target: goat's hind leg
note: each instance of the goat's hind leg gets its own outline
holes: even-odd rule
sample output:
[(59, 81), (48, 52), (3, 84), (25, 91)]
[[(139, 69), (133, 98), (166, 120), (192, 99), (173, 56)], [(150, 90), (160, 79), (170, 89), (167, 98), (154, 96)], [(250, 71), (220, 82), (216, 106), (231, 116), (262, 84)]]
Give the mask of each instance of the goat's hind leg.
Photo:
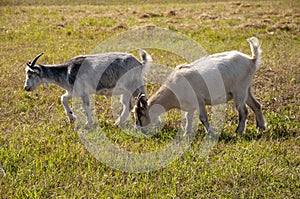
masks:
[(256, 122), (257, 128), (264, 130), (266, 129), (266, 124), (265, 119), (262, 112), (261, 106), (257, 101), (253, 95), (250, 87), (248, 90), (248, 97), (246, 102), (248, 106), (252, 109), (254, 113), (256, 118)]
[(86, 117), (87, 121), (86, 125), (88, 126), (92, 125), (93, 121), (92, 116), (90, 104), (90, 100), (88, 95), (82, 95), (81, 97), (82, 101), (82, 105), (86, 112)]
[(241, 105), (237, 107), (239, 116), (239, 119), (238, 126), (235, 132), (236, 134), (241, 133), (241, 135), (244, 131), (246, 126), (246, 120), (248, 115), (248, 111), (245, 104)]
[[(246, 89), (244, 89), (240, 90), (240, 91), (233, 94), (233, 97), (236, 108), (238, 110), (238, 114), (239, 118), (238, 125), (235, 132), (237, 135), (238, 133), (243, 134), (244, 131), (246, 126), (246, 120), (248, 115), (248, 111), (246, 105), (246, 101), (248, 93)], [(241, 92), (241, 91), (245, 91), (246, 92)]]
[(122, 96), (121, 94), (120, 102), (122, 103), (123, 109), (120, 116), (116, 121), (114, 125), (119, 125), (123, 122), (126, 121), (129, 116), (130, 110), (132, 108), (131, 99), (131, 95), (127, 94), (123, 94)]
[(76, 120), (76, 116), (73, 113), (68, 104), (69, 99), (73, 98), (72, 97), (72, 93), (69, 93), (68, 91), (63, 95), (61, 97), (61, 101), (64, 107), (66, 114), (68, 117), (70, 122), (72, 123)]

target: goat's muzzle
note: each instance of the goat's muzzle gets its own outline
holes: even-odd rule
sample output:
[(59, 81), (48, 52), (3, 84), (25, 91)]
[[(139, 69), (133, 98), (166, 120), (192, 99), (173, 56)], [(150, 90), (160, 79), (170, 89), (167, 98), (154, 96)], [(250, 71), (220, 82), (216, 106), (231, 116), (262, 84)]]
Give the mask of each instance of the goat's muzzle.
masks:
[(134, 127), (136, 130), (140, 130), (143, 134), (147, 134), (149, 131), (151, 127), (150, 125), (145, 126), (141, 126), (137, 124), (135, 124)]
[(31, 87), (27, 86), (26, 87), (25, 85), (24, 90), (28, 92), (31, 91)]

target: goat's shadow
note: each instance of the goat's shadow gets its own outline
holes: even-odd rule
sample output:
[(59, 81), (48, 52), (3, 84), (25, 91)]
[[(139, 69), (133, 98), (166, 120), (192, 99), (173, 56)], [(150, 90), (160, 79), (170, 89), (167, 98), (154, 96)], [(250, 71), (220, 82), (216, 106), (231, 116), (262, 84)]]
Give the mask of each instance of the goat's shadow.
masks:
[[(128, 138), (132, 136), (139, 139), (145, 139), (149, 138), (157, 140), (160, 140), (160, 142), (169, 141), (173, 139), (178, 139), (178, 136), (183, 136), (183, 132), (176, 127), (168, 124), (164, 124), (160, 129), (153, 133), (149, 134), (145, 134), (139, 129), (135, 129), (133, 124), (130, 122), (123, 123), (121, 126), (116, 126), (110, 121), (99, 121), (97, 124), (106, 135), (110, 136), (109, 134), (113, 131), (115, 131), (115, 134), (123, 133), (127, 134)], [(280, 128), (270, 128), (266, 130), (258, 131), (255, 127), (251, 127), (247, 128), (243, 134), (237, 134), (233, 132), (223, 129), (218, 138), (218, 142), (222, 142), (228, 144), (236, 143), (242, 140), (248, 142), (262, 140), (260, 139), (269, 140), (287, 139), (291, 137), (296, 138), (300, 136), (300, 133), (295, 130), (289, 131), (288, 129)], [(204, 140), (207, 135), (206, 131), (203, 127), (199, 125), (193, 137), (194, 141), (197, 140)], [(126, 129), (125, 131), (122, 129)]]
[[(237, 134), (234, 132), (229, 132), (224, 129), (223, 129), (218, 138), (218, 142), (224, 142), (225, 144), (232, 143), (236, 143), (241, 140), (248, 141), (248, 142), (262, 140), (260, 139), (270, 140), (287, 139), (292, 137), (296, 138), (300, 137), (300, 133), (295, 130), (290, 130), (283, 128), (271, 128), (264, 130), (258, 130), (254, 127), (249, 128), (245, 130), (246, 131), (242, 134)], [(153, 137), (157, 139), (162, 139), (167, 136), (175, 138), (179, 130), (176, 128), (170, 125), (165, 124), (160, 131), (156, 133)], [(207, 134), (204, 128), (205, 127), (198, 127), (198, 128), (195, 133), (195, 140), (203, 140)]]
[[(246, 131), (242, 134), (237, 134), (234, 132), (225, 132), (224, 129), (221, 133), (218, 141), (227, 144), (232, 143), (236, 143), (242, 140), (247, 142), (263, 140), (278, 140), (287, 139), (292, 137), (296, 138), (300, 136), (299, 132), (293, 131), (288, 131), (285, 129), (277, 129), (257, 130), (256, 128), (252, 128), (250, 129), (246, 129)], [(201, 132), (197, 132), (201, 135), (206, 134), (202, 132)]]

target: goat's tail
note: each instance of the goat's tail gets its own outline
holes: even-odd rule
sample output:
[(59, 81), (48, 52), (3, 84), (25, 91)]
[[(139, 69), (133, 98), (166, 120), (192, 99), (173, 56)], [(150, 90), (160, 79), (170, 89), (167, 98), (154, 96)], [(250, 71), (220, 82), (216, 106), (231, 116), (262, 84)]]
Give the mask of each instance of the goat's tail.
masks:
[(142, 61), (142, 67), (143, 67), (142, 69), (144, 74), (146, 73), (152, 61), (152, 59), (150, 55), (144, 50), (143, 49), (139, 49), (139, 54)]
[(254, 61), (256, 69), (258, 69), (261, 59), (261, 57), (262, 51), (260, 47), (261, 47), (261, 45), (259, 41), (256, 37), (252, 37), (246, 40), (249, 42), (252, 54), (252, 60)]

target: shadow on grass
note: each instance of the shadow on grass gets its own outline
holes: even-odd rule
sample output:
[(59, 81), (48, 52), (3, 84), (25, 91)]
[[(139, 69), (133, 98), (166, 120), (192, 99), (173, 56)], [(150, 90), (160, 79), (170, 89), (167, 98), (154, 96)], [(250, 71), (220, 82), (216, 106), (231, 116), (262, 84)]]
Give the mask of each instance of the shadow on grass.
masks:
[[(218, 142), (222, 142), (226, 144), (235, 143), (242, 140), (250, 142), (253, 141), (257, 141), (262, 139), (269, 140), (283, 140), (291, 138), (291, 137), (296, 138), (300, 136), (300, 132), (297, 132), (297, 128), (293, 128), (289, 129), (286, 125), (275, 125), (270, 127), (266, 130), (262, 131), (258, 131), (254, 126), (248, 126), (244, 134), (240, 134), (236, 135), (233, 129), (224, 128), (221, 133), (218, 139)], [(141, 141), (141, 139), (148, 138), (156, 140), (160, 143), (164, 143), (176, 138), (180, 133), (178, 127), (173, 125), (165, 124), (161, 129), (161, 130), (151, 135), (143, 134), (141, 130), (135, 129), (131, 123), (125, 123), (123, 127), (125, 127), (126, 131), (123, 131), (122, 128), (115, 126), (109, 121), (100, 121), (100, 126), (108, 138), (113, 139), (119, 136), (132, 141)], [(195, 140), (202, 140), (206, 137), (206, 132), (204, 128), (200, 124), (195, 135)], [(135, 135), (139, 134), (139, 136)]]
[(291, 137), (296, 138), (300, 136), (299, 132), (293, 130), (289, 130), (282, 128), (277, 128), (275, 129), (273, 128), (262, 131), (257, 131), (255, 128), (247, 130), (244, 134), (240, 135), (236, 135), (235, 133), (228, 133), (222, 132), (219, 138), (219, 142), (224, 142), (225, 144), (230, 143), (235, 143), (240, 140), (251, 141), (257, 141), (262, 139), (269, 140), (283, 140), (291, 138)]

